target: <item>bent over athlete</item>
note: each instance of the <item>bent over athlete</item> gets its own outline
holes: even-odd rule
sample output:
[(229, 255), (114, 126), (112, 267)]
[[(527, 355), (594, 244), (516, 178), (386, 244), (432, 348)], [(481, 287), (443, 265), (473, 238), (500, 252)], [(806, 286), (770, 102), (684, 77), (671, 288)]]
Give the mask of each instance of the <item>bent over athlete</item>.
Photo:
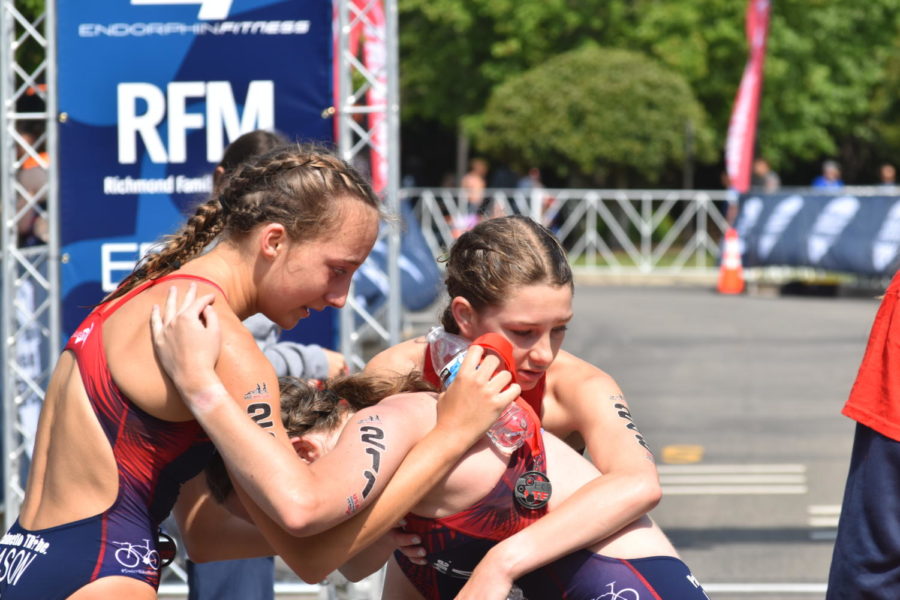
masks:
[[(320, 149), (297, 146), (276, 150), (240, 167), (157, 252), (146, 256), (130, 276), (76, 329), (51, 376), (41, 413), (25, 497), (15, 525), (0, 541), (4, 570), (0, 576), (0, 596), (4, 600), (125, 598), (143, 600), (155, 598), (159, 575), (157, 525), (173, 505), (182, 482), (195, 477), (210, 452), (209, 442), (163, 369), (152, 343), (148, 319), (152, 306), (166, 304), (166, 314), (190, 312), (193, 324), (215, 333), (203, 356), (221, 374), (212, 397), (197, 378), (188, 378), (187, 393), (199, 390), (208, 403), (214, 395), (223, 410), (234, 409), (260, 438), (270, 462), (286, 461), (302, 485), (285, 502), (281, 483), (252, 477), (241, 481), (238, 490), (247, 494), (247, 510), (261, 519), (269, 519), (281, 533), (308, 518), (309, 497), (315, 493), (315, 478), (296, 457), (280, 423), (277, 379), (272, 368), (240, 320), (260, 311), (283, 328), (291, 328), (312, 311), (344, 305), (352, 275), (372, 249), (378, 230), (379, 201), (365, 181), (347, 163)], [(388, 531), (420, 495), (420, 481), (406, 484), (387, 488), (371, 511), (305, 547), (291, 538), (295, 568), (316, 580), (340, 564), (358, 548)], [(414, 472), (419, 481), (441, 476), (500, 411), (503, 405), (481, 408), (449, 392), (442, 426), (418, 449), (426, 460)], [(181, 289), (185, 300), (178, 312), (175, 297), (168, 291)], [(451, 444), (442, 433), (447, 428), (454, 432)], [(193, 301), (197, 289), (206, 295)], [(258, 427), (247, 418), (256, 415)]]

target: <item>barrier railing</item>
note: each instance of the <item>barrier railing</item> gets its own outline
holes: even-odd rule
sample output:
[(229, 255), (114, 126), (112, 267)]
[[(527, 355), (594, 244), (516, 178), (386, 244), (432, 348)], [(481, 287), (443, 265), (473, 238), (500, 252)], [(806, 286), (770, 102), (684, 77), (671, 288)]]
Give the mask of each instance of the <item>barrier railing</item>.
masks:
[(406, 188), (401, 191), (401, 197), (412, 200), (426, 240), (435, 256), (443, 254), (457, 236), (481, 218), (510, 214), (528, 215), (551, 228), (566, 248), (575, 271), (582, 273), (610, 272), (643, 274), (656, 273), (706, 273), (715, 271), (720, 241), (727, 226), (726, 216), (727, 192), (699, 190), (639, 190), (541, 189), (531, 190), (487, 189), (480, 202), (470, 202), (471, 198), (460, 188)]

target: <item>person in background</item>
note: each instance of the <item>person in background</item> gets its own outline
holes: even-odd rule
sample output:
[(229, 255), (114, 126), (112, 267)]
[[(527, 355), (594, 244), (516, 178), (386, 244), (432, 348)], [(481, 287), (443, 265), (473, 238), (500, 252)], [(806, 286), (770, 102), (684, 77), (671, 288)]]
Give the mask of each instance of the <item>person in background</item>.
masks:
[[(489, 381), (472, 366), (468, 383), (444, 393), (437, 425), (413, 449), (375, 502), (358, 516), (354, 510), (336, 528), (310, 530), (319, 480), (296, 456), (278, 418), (279, 394), (275, 371), (241, 321), (260, 311), (284, 328), (292, 328), (312, 311), (345, 305), (353, 274), (367, 257), (376, 240), (382, 214), (380, 200), (354, 169), (326, 148), (294, 145), (257, 157), (241, 167), (153, 252), (147, 254), (117, 289), (92, 310), (70, 338), (53, 371), (43, 403), (26, 493), (15, 523), (0, 541), (0, 552), (18, 556), (22, 567), (13, 578), (0, 578), (0, 595), (4, 600), (125, 598), (144, 600), (155, 598), (160, 575), (158, 526), (175, 505), (187, 502), (184, 486), (200, 481), (214, 448), (207, 424), (231, 416), (238, 425), (227, 436), (240, 441), (240, 453), (224, 456), (244, 507), (272, 546), (306, 580), (318, 581), (388, 531), (490, 426), (510, 400), (498, 392), (506, 382)], [(164, 305), (166, 317), (176, 310), (179, 290), (184, 299), (175, 319), (195, 325), (185, 336), (186, 350), (172, 359), (148, 325), (160, 322), (158, 305)], [(187, 395), (200, 402), (201, 423), (184, 402)], [(216, 369), (216, 381), (205, 378), (197, 363)], [(313, 535), (304, 545), (294, 536)], [(259, 476), (270, 468), (279, 476)], [(180, 381), (181, 395), (171, 379)]]
[(900, 297), (900, 273), (896, 273), (886, 290), (874, 320), (859, 370), (841, 414), (856, 421), (853, 446), (830, 569), (826, 600), (893, 600), (900, 597), (900, 470), (900, 382), (897, 365), (900, 360), (900, 316), (897, 311)]
[(544, 187), (543, 182), (542, 184), (540, 169), (537, 167), (532, 167), (528, 169), (528, 173), (517, 181), (517, 189), (529, 191), (536, 189), (540, 189)]
[(829, 189), (837, 189), (843, 187), (843, 182), (841, 179), (841, 169), (839, 163), (833, 160), (825, 160), (822, 166), (822, 174), (816, 177), (812, 183), (812, 188)]
[(487, 161), (481, 158), (474, 158), (469, 162), (470, 167), (468, 172), (462, 177), (460, 184), (461, 192), (460, 205), (460, 213), (453, 218), (452, 223), (454, 238), (475, 226), (483, 218), (487, 218), (492, 208), (490, 199), (486, 197), (485, 193), (489, 168)]
[(484, 209), (484, 195), (486, 187), (486, 179), (488, 172), (488, 163), (483, 159), (479, 158), (475, 158), (470, 161), (470, 166), (469, 170), (462, 178), (460, 186), (465, 196), (470, 214), (480, 214)]
[(780, 187), (781, 183), (780, 178), (777, 173), (773, 170), (766, 159), (762, 157), (757, 157), (753, 162), (750, 187), (753, 191), (765, 193), (775, 193)]
[(896, 188), (896, 169), (892, 163), (883, 163), (879, 170), (879, 186), (886, 188)]

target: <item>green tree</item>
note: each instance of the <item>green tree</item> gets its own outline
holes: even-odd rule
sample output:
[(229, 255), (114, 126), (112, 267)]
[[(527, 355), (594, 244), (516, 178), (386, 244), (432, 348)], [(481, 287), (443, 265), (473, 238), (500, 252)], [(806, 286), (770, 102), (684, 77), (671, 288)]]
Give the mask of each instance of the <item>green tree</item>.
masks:
[[(745, 1), (723, 0), (438, 0), (400, 0), (401, 74), (404, 117), (430, 120), (452, 131), (467, 117), (480, 116), (494, 88), (557, 55), (583, 46), (587, 42), (644, 52), (682, 75), (689, 83), (708, 116), (716, 148), (722, 148), (733, 101), (748, 54), (744, 28)], [(836, 154), (851, 168), (854, 157), (886, 151), (891, 112), (872, 104), (872, 96), (895, 97), (900, 78), (885, 76), (897, 37), (900, 0), (772, 0), (772, 16), (759, 121), (758, 146), (775, 166), (785, 171)], [(466, 121), (477, 129), (478, 118)]]
[[(877, 123), (873, 120), (870, 99), (881, 85), (897, 34), (900, 0), (853, 1), (849, 0), (773, 0), (757, 138), (759, 151), (783, 169), (805, 162), (818, 162), (823, 156), (839, 156), (851, 172), (856, 168), (854, 157), (863, 149), (878, 144)], [(684, 0), (676, 2), (640, 2), (641, 14), (637, 27), (625, 34), (620, 43), (646, 52), (685, 74), (707, 111), (721, 147), (734, 97), (748, 51), (743, 28), (746, 3), (723, 0)]]
[(685, 135), (689, 123), (695, 133), (696, 146), (704, 158), (714, 157), (703, 111), (684, 78), (639, 52), (589, 46), (559, 55), (520, 75), (514, 76), (495, 88), (488, 102), (475, 136), (480, 148), (520, 168), (534, 165), (555, 169), (561, 176), (584, 175), (593, 183), (623, 186), (643, 180), (655, 182), (668, 167), (676, 166), (684, 159), (686, 144)]

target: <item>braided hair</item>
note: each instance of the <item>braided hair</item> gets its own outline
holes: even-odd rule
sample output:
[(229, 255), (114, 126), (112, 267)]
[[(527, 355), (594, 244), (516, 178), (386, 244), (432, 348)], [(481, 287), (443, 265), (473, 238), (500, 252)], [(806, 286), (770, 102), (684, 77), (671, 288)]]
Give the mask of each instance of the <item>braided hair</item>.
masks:
[[(485, 220), (459, 237), (454, 243), (446, 259), (445, 284), (450, 299), (459, 296), (467, 299), (476, 311), (492, 306), (500, 306), (508, 296), (512, 287), (544, 283), (554, 286), (567, 286), (573, 290), (573, 275), (564, 249), (550, 230), (528, 217), (520, 215), (512, 215)], [(448, 305), (440, 318), (445, 331), (458, 334), (460, 330)]]
[[(381, 400), (395, 394), (407, 392), (438, 391), (435, 387), (423, 379), (421, 373), (415, 371), (396, 378), (373, 377), (369, 375), (360, 374), (338, 377), (328, 380), (306, 380), (289, 376), (278, 378), (281, 397), (281, 415), (284, 426), (289, 437), (296, 437), (315, 431), (327, 432), (336, 430), (342, 425), (346, 416), (376, 404)], [(222, 503), (234, 489), (220, 454), (216, 453), (206, 468), (207, 484), (214, 498)]]
[(340, 197), (351, 197), (380, 210), (380, 202), (368, 182), (349, 164), (321, 146), (290, 144), (250, 159), (233, 170), (214, 190), (213, 194), (196, 208), (195, 212), (176, 234), (165, 237), (160, 251), (145, 256), (106, 301), (119, 297), (144, 281), (158, 278), (178, 269), (188, 261), (200, 255), (207, 246), (218, 238), (240, 241), (261, 223), (281, 223), (293, 240), (314, 239), (337, 223), (340, 217), (335, 200)]

